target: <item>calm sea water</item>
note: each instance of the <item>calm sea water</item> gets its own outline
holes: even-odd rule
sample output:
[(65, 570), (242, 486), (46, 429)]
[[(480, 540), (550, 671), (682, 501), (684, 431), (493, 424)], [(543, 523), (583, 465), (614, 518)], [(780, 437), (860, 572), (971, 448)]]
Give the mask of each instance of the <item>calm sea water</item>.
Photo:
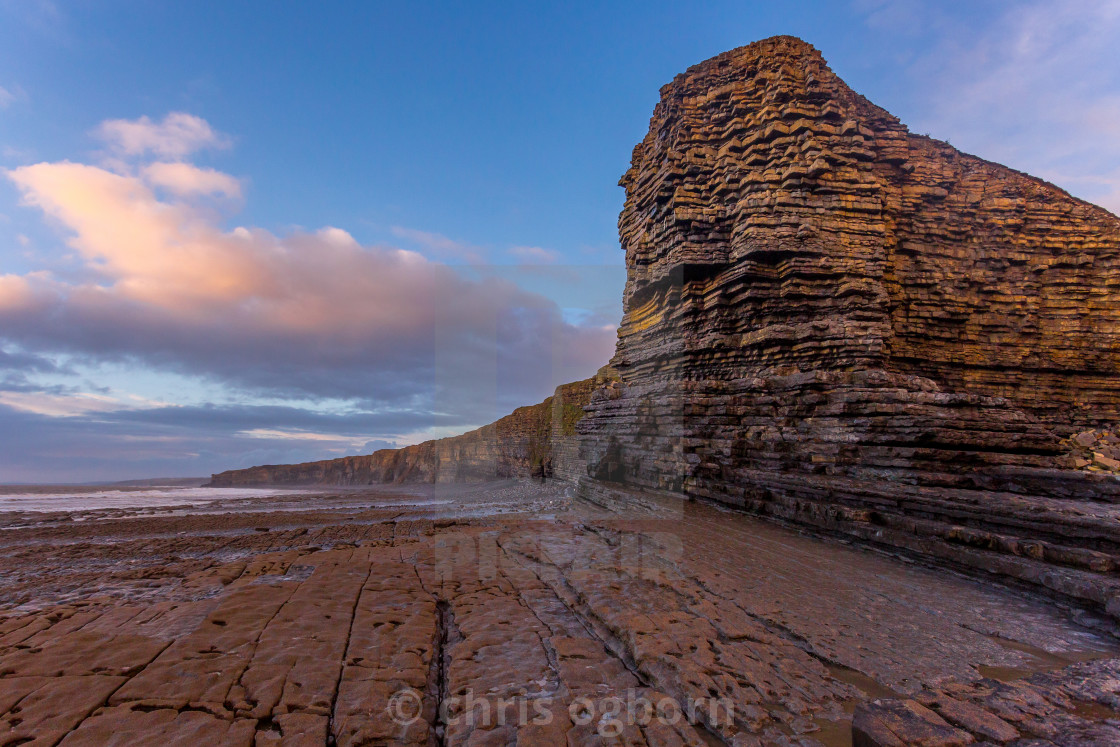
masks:
[[(157, 486), (138, 488), (106, 487), (21, 486), (0, 486), (0, 511), (30, 511), (39, 512), (131, 508), (147, 508), (177, 506), (196, 506), (215, 501), (266, 497), (286, 493), (283, 489), (258, 489), (179, 487), (161, 487)], [(289, 492), (310, 492), (305, 490)]]

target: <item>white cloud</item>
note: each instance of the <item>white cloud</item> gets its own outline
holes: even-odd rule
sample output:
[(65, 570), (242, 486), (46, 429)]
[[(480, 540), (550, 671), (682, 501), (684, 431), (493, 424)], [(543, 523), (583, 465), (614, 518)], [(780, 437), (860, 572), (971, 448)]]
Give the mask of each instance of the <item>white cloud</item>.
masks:
[[(922, 92), (913, 129), (950, 141), (955, 147), (1053, 181), (1076, 195), (1120, 213), (1120, 69), (1115, 52), (1120, 46), (1120, 0), (1034, 0), (1007, 5), (990, 23), (970, 28), (961, 17), (939, 25), (932, 47), (914, 61), (908, 72), (914, 77), (913, 90)], [(878, 25), (888, 18), (913, 18), (914, 2), (880, 0), (866, 4), (869, 25)], [(940, 5), (939, 13), (949, 12), (949, 6)]]
[(509, 253), (523, 262), (539, 264), (554, 264), (559, 258), (559, 254), (555, 251), (539, 247), (531, 246), (518, 246), (510, 248)]
[(182, 112), (171, 112), (158, 124), (145, 115), (135, 120), (106, 120), (94, 133), (107, 143), (111, 151), (122, 156), (138, 156), (150, 153), (162, 158), (181, 159), (199, 150), (207, 148), (227, 148), (230, 144), (229, 138), (215, 131), (205, 119)]
[(469, 431), (482, 427), (484, 423), (471, 424), (451, 426), (433, 427), (403, 434), (399, 436), (398, 441), (400, 447), (419, 444), (423, 442), (457, 436)]
[(15, 410), (54, 418), (61, 417), (74, 417), (97, 413), (104, 413), (166, 406), (166, 403), (157, 402), (133, 396), (129, 396), (123, 399), (105, 395), (81, 392), (60, 394), (44, 392), (0, 391), (0, 403)]
[(304, 440), (319, 441), (329, 441), (348, 440), (348, 438), (336, 435), (277, 429), (254, 428), (254, 429), (240, 431), (239, 435), (252, 438)]
[(443, 258), (463, 261), (473, 264), (479, 264), (483, 262), (482, 252), (480, 248), (448, 237), (438, 233), (425, 231), (399, 226), (392, 226), (390, 230), (393, 235), (413, 244), (423, 250)]
[(197, 194), (201, 195), (218, 194), (228, 197), (241, 198), (241, 186), (238, 180), (228, 175), (212, 169), (201, 169), (187, 163), (179, 162), (157, 162), (144, 167), (141, 174), (149, 184), (162, 188), (176, 195), (184, 197)]
[[(0, 110), (6, 109), (19, 101), (27, 100), (27, 93), (19, 84), (12, 86), (0, 86)], [(4, 149), (5, 153), (12, 152), (19, 152), (7, 145)]]
[(252, 428), (254, 429), (240, 431), (236, 434), (247, 438), (253, 438), (274, 441), (296, 441), (318, 443), (325, 443), (325, 445), (333, 445), (343, 450), (364, 450), (368, 436), (344, 436), (339, 433), (320, 433), (303, 430), (295, 430), (280, 428)]

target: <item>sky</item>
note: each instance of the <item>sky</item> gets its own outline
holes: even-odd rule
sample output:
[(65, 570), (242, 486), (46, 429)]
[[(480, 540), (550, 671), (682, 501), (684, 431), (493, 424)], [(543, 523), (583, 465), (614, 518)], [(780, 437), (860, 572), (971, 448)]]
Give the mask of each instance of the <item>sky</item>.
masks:
[(615, 226), (624, 196), (617, 183), (646, 129), (661, 86), (689, 66), (729, 49), (777, 34), (793, 34), (813, 43), (847, 83), (918, 132), (1049, 180), (1080, 197), (1120, 212), (1120, 0), (728, 2), (497, 3), (214, 1), (189, 2), (0, 0), (0, 483), (95, 481), (206, 474), (232, 468), (330, 458), (460, 433), (548, 396), (557, 384), (590, 376), (613, 352), (625, 274)]

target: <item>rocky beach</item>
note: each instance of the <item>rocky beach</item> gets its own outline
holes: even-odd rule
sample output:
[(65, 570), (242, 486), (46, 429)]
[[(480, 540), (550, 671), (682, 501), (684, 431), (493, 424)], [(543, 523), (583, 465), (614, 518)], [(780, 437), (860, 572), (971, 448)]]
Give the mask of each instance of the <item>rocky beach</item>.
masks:
[[(0, 500), (0, 745), (404, 746), (582, 745), (869, 747), (1118, 745), (1120, 734), (1120, 218), (1046, 182), (916, 133), (841, 81), (814, 46), (780, 35), (727, 52), (687, 69), (666, 85), (620, 184), (627, 194), (618, 225), (627, 278), (614, 356), (594, 375), (467, 433), (353, 456), (219, 471), (204, 487), (100, 489), (79, 499), (59, 488)], [(354, 439), (261, 421), (243, 437), (351, 444)], [(322, 240), (335, 247), (358, 247), (346, 232), (330, 229)], [(254, 237), (240, 227), (221, 245)]]
[(151, 510), (3, 514), (0, 544), (0, 743), (45, 745), (360, 745), (505, 744), (792, 745), (1020, 743), (1113, 744), (1120, 736), (1120, 651), (1112, 621), (1029, 594), (703, 504), (656, 497), (605, 506), (572, 496), (560, 483), (506, 482), (399, 489), (337, 489)]

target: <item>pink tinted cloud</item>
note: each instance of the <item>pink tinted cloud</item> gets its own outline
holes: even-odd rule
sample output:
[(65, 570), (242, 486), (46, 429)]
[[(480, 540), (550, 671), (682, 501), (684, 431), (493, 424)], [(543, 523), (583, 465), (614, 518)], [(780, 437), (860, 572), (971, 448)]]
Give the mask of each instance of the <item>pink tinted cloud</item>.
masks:
[(241, 198), (241, 184), (237, 179), (213, 169), (202, 169), (183, 162), (156, 162), (142, 168), (142, 175), (149, 184), (166, 190), (180, 197), (187, 197), (193, 195), (219, 195), (232, 198)]
[(461, 260), (471, 264), (481, 264), (483, 260), (480, 248), (448, 237), (442, 234), (399, 226), (393, 226), (389, 229), (393, 235), (410, 243), (422, 250), (446, 259)]
[(18, 310), (27, 308), (32, 303), (33, 297), (28, 280), (21, 276), (7, 274), (0, 276), (0, 314), (7, 310)]
[(63, 230), (77, 265), (64, 277), (43, 272), (0, 276), (0, 328), (2, 335), (30, 349), (70, 351), (92, 356), (127, 357), (267, 391), (284, 391), (298, 395), (359, 397), (396, 406), (431, 398), (432, 386), (441, 387), (440, 403), (464, 409), (462, 419), (488, 417), (491, 413), (466, 412), (478, 398), (472, 391), (497, 389), (501, 404), (525, 404), (559, 383), (588, 375), (611, 356), (613, 331), (567, 324), (555, 302), (503, 280), (468, 280), (452, 268), (413, 252), (385, 246), (363, 246), (340, 227), (280, 236), (256, 227), (223, 228), (210, 209), (193, 201), (201, 193), (236, 197), (240, 185), (230, 176), (184, 163), (155, 163), (126, 174), (79, 162), (31, 164), (5, 173), (21, 192), (24, 204), (39, 209)]
[(65, 162), (36, 164), (9, 171), (8, 176), (22, 191), (24, 204), (37, 207), (73, 232), (68, 244), (81, 256), (87, 269), (101, 276), (119, 297), (185, 312), (222, 300), (229, 302), (260, 286), (259, 259), (233, 246), (237, 238), (224, 235), (207, 222), (205, 215), (187, 203), (161, 202), (140, 178), (120, 175), (95, 166)]
[(539, 264), (554, 264), (559, 258), (559, 254), (554, 251), (540, 247), (530, 246), (517, 246), (510, 248), (509, 253), (513, 256), (526, 263)]
[(203, 148), (227, 148), (230, 144), (229, 139), (217, 132), (202, 118), (182, 112), (170, 112), (158, 124), (145, 115), (135, 120), (108, 120), (102, 123), (94, 133), (105, 141), (113, 152), (126, 156), (138, 156), (150, 153), (162, 158), (181, 159)]
[(422, 309), (410, 309), (406, 299), (430, 297), (447, 278), (440, 275), (447, 270), (415, 253), (394, 249), (361, 247), (345, 230), (327, 227), (315, 233), (278, 237), (263, 229), (237, 228), (225, 232), (212, 222), (209, 214), (184, 201), (160, 200), (141, 178), (120, 175), (95, 166), (65, 162), (37, 164), (12, 170), (8, 175), (22, 191), (25, 204), (37, 207), (70, 230), (69, 244), (81, 257), (86, 268), (99, 277), (96, 283), (75, 287), (51, 279), (39, 283), (61, 293), (81, 292), (108, 301), (136, 303), (174, 315), (177, 321), (203, 324), (218, 320), (251, 322), (257, 330), (338, 334), (348, 329), (393, 328), (425, 316)]

